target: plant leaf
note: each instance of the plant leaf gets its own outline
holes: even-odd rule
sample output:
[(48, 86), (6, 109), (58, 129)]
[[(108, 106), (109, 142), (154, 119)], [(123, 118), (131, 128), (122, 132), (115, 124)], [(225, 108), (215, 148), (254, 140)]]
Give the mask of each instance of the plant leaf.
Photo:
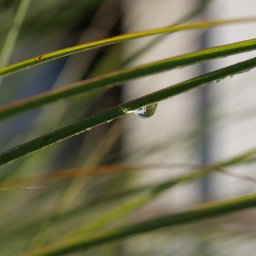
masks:
[(5, 67), (0, 69), (0, 77), (5, 76), (24, 69), (27, 68), (56, 59), (76, 53), (96, 48), (129, 40), (149, 36), (156, 35), (164, 33), (170, 33), (185, 30), (197, 29), (202, 28), (208, 28), (208, 27), (247, 22), (256, 22), (255, 16), (250, 18), (245, 18), (224, 20), (208, 21), (177, 25), (154, 29), (144, 31), (121, 35), (93, 42), (70, 47), (52, 52), (41, 55), (18, 63)]
[[(218, 162), (212, 165), (200, 167), (189, 164), (189, 167), (194, 168), (193, 172), (176, 178), (173, 178), (154, 184), (132, 188), (119, 192), (105, 193), (103, 197), (92, 203), (87, 205), (83, 205), (68, 211), (61, 215), (55, 213), (49, 216), (45, 214), (35, 220), (30, 217), (28, 222), (24, 221), (24, 215), (17, 220), (18, 225), (13, 225), (7, 222), (3, 227), (3, 231), (0, 237), (5, 236), (11, 233), (19, 234), (23, 230), (29, 230), (33, 227), (36, 227), (48, 218), (55, 224), (62, 221), (66, 221), (70, 218), (74, 218), (80, 212), (87, 212), (87, 215), (93, 209), (97, 211), (107, 204), (115, 202), (118, 200), (123, 200), (128, 197), (135, 196), (148, 191), (155, 195), (160, 192), (160, 193), (166, 189), (184, 182), (189, 182), (201, 177), (211, 172), (215, 172), (215, 171), (225, 167), (229, 167), (235, 165), (244, 164), (256, 160), (256, 149), (253, 148), (226, 160)], [(37, 181), (42, 180), (47, 183), (53, 179), (70, 178), (73, 171), (75, 176), (78, 174), (95, 173), (113, 173), (127, 171), (134, 171), (160, 168), (162, 167), (166, 169), (178, 165), (176, 164), (148, 164), (144, 165), (111, 165), (95, 167), (90, 168), (80, 170), (84, 173), (79, 172), (75, 169), (63, 171), (58, 171), (51, 175), (36, 177), (25, 179), (21, 182), (16, 180), (10, 181), (9, 185), (33, 185), (33, 181)], [(12, 188), (1, 181), (0, 186), (2, 188)], [(188, 167), (188, 164), (177, 164), (180, 166)], [(11, 225), (13, 228), (6, 228)]]
[(256, 49), (256, 39), (251, 39), (253, 40), (244, 41), (221, 46), (207, 49), (178, 56), (130, 68), (114, 72), (72, 84), (63, 88), (47, 92), (22, 100), (9, 104), (0, 107), (0, 120), (35, 108), (49, 103), (54, 101), (82, 93), (88, 92), (99, 89), (108, 88), (118, 85), (123, 82), (129, 80), (173, 69), (179, 67), (185, 66), (199, 62), (226, 56)]
[(0, 166), (30, 154), (38, 150), (63, 140), (91, 129), (100, 125), (106, 123), (130, 113), (139, 108), (158, 102), (185, 92), (210, 82), (222, 79), (240, 73), (248, 71), (256, 66), (256, 57), (248, 60), (205, 74), (171, 86), (123, 104), (119, 105), (81, 121), (70, 125), (55, 131), (34, 139), (10, 149), (0, 154)]
[(239, 197), (223, 201), (210, 203), (202, 205), (198, 207), (182, 212), (175, 214), (168, 215), (149, 220), (135, 224), (121, 227), (99, 234), (92, 235), (85, 237), (77, 239), (71, 240), (68, 242), (43, 249), (40, 251), (28, 254), (26, 256), (52, 256), (63, 255), (79, 251), (84, 251), (92, 247), (97, 246), (109, 242), (125, 238), (130, 236), (157, 230), (161, 228), (185, 224), (206, 219), (224, 215), (242, 210), (251, 208), (256, 207), (256, 194)]

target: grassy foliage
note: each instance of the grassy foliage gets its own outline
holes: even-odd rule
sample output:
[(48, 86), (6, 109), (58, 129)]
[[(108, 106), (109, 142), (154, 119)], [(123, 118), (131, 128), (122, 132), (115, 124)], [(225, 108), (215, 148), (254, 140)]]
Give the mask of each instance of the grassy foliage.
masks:
[[(114, 107), (109, 107), (100, 97), (128, 81), (215, 59), (256, 50), (256, 38), (196, 51), (128, 68), (116, 69), (121, 66), (118, 44), (130, 40), (156, 35), (163, 35), (154, 44), (162, 40), (164, 34), (197, 29), (252, 22), (256, 21), (256, 17), (179, 24), (138, 32), (117, 35), (112, 33), (116, 28), (115, 22), (107, 35), (102, 39), (67, 47), (56, 45), (59, 49), (6, 66), (13, 51), (17, 54), (15, 47), (18, 34), (25, 34), (28, 38), (26, 44), (33, 40), (28, 28), (36, 19), (42, 28), (50, 26), (49, 21), (44, 25), (42, 18), (45, 10), (66, 10), (64, 1), (46, 2), (40, 4), (42, 9), (38, 9), (29, 1), (23, 0), (16, 10), (10, 3), (3, 6), (3, 17), (7, 17), (12, 9), (16, 11), (6, 33), (6, 39), (2, 41), (0, 60), (0, 75), (3, 79), (1, 91), (11, 81), (18, 85), (16, 90), (6, 88), (1, 98), (8, 101), (15, 99), (12, 103), (2, 104), (0, 108), (0, 118), (3, 124), (3, 134), (0, 139), (3, 145), (0, 155), (1, 176), (0, 187), (2, 210), (0, 214), (0, 250), (3, 255), (49, 255), (64, 255), (74, 253), (90, 253), (89, 249), (100, 252), (99, 245), (110, 243), (111, 249), (116, 247), (115, 241), (122, 243), (121, 239), (165, 228), (213, 218), (255, 207), (256, 203), (256, 194), (241, 195), (236, 198), (207, 203), (178, 212), (159, 215), (134, 223), (132, 217), (140, 210), (159, 199), (164, 194), (185, 183), (197, 181), (210, 173), (233, 175), (226, 168), (255, 163), (255, 149), (244, 152), (237, 156), (203, 167), (185, 163), (180, 165), (184, 170), (187, 166), (191, 171), (148, 185), (132, 185), (132, 173), (144, 173), (150, 177), (150, 170), (175, 169), (175, 164), (166, 166), (162, 163), (145, 165), (137, 163), (127, 165), (125, 154), (120, 148), (120, 139), (125, 132), (126, 122), (122, 123), (123, 117), (141, 108), (187, 92), (210, 83), (214, 84), (222, 79), (250, 71), (256, 67), (256, 58), (249, 59), (203, 74), (175, 84), (169, 85), (160, 90), (124, 103), (114, 102)], [(57, 84), (50, 90), (17, 100), (26, 89), (21, 83), (30, 83), (34, 68), (26, 75), (22, 76), (24, 70), (47, 62), (51, 65), (54, 60), (69, 56), (74, 64), (80, 55), (72, 54), (95, 50), (94, 60), (90, 61), (88, 56), (88, 69), (79, 71), (79, 64), (74, 67), (78, 81), (59, 88)], [(73, 8), (57, 17), (52, 28), (56, 33), (53, 41), (65, 41), (72, 29), (63, 32), (58, 29), (59, 23), (77, 15), (77, 20), (84, 15), (78, 10), (86, 6), (88, 13), (103, 12), (119, 4), (114, 1), (88, 1), (85, 5), (76, 0)], [(28, 118), (31, 127), (12, 127), (12, 120), (16, 126), (18, 118), (26, 118), (26, 115), (16, 116), (43, 106), (47, 107), (36, 115), (36, 120)], [(206, 0), (203, 5), (199, 5), (190, 13), (184, 14), (185, 20), (196, 17), (206, 6)], [(74, 140), (84, 132), (88, 133), (84, 143)], [(88, 18), (87, 31), (94, 28), (92, 18)], [(9, 137), (4, 135), (4, 124), (10, 130)], [(107, 53), (101, 58), (100, 48), (104, 46)], [(98, 135), (96, 127), (108, 130)], [(49, 78), (54, 66), (48, 66)], [(29, 8), (39, 14), (34, 17)], [(150, 51), (150, 46), (139, 52)], [(139, 53), (127, 60), (138, 58)], [(163, 151), (165, 145), (159, 143)], [(116, 44), (111, 48), (106, 46)], [(180, 141), (176, 137), (178, 146)], [(242, 179), (247, 176), (236, 177)], [(24, 19), (27, 11), (27, 20)], [(157, 148), (154, 144), (153, 150)]]

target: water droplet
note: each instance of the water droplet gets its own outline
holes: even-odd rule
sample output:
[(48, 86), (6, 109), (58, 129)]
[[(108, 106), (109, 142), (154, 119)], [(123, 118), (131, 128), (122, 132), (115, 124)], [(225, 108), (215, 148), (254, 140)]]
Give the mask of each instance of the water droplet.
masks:
[(152, 104), (147, 106), (145, 106), (134, 111), (134, 115), (135, 114), (140, 117), (144, 118), (148, 118), (152, 116), (153, 116), (157, 108), (157, 103)]

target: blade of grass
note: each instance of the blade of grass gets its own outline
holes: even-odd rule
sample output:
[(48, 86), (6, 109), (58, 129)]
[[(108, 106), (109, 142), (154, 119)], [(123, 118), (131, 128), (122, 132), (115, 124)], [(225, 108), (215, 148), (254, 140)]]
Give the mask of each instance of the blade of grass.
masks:
[[(106, 206), (106, 200), (101, 201), (101, 204), (94, 203), (91, 205), (81, 206), (75, 211), (80, 213), (84, 223), (87, 223), (82, 228), (75, 231), (70, 234), (70, 230), (68, 233), (59, 233), (56, 235), (62, 239), (67, 239), (72, 235), (78, 235), (85, 232), (93, 232), (97, 229), (106, 227), (110, 224), (112, 220), (116, 222), (126, 216), (130, 213), (148, 203), (161, 193), (170, 188), (183, 182), (188, 182), (201, 175), (205, 172), (201, 170), (199, 170), (193, 173), (176, 178), (172, 178), (167, 181), (161, 182), (148, 187), (141, 190), (137, 190), (137, 196), (132, 198), (125, 202), (120, 200), (118, 204), (115, 204), (115, 208), (110, 210), (111, 211), (105, 210), (105, 214), (98, 217), (94, 217), (96, 213), (102, 210), (102, 206)], [(71, 216), (74, 220), (74, 214), (73, 208), (72, 211), (67, 212), (60, 216), (54, 212), (54, 214), (48, 217), (44, 214), (42, 214), (43, 218), (37, 219), (31, 222), (31, 215), (29, 219), (30, 221), (26, 223), (23, 217), (21, 222), (18, 221), (19, 225), (15, 228), (12, 224), (11, 228), (3, 228), (4, 231), (2, 232), (0, 237), (1, 243), (5, 242), (6, 236), (10, 235), (11, 233), (18, 237), (14, 239), (20, 239), (20, 234), (27, 232), (29, 233), (35, 229), (47, 220), (48, 224), (52, 227), (53, 231), (57, 229), (65, 219), (65, 223), (67, 224)], [(107, 197), (109, 203), (115, 201), (115, 199), (109, 200), (110, 198)], [(126, 195), (126, 197), (131, 197), (131, 195)], [(69, 215), (73, 212), (72, 216)], [(77, 213), (75, 219), (77, 219)], [(8, 224), (4, 226), (8, 227)], [(90, 215), (92, 218), (91, 220)]]
[[(144, 193), (137, 195), (136, 198), (120, 205), (113, 210), (111, 209), (110, 213), (107, 212), (103, 215), (80, 228), (74, 233), (74, 235), (86, 233), (99, 230), (120, 219), (122, 219), (136, 210), (152, 202), (156, 198), (166, 191), (173, 187), (185, 182), (190, 182), (203, 176), (210, 172), (219, 171), (222, 173), (241, 179), (241, 178), (255, 182), (255, 179), (245, 176), (235, 176), (234, 173), (228, 172), (219, 168), (217, 164), (205, 167), (197, 168), (197, 170), (191, 173), (181, 176), (177, 178), (172, 178), (158, 184), (143, 187), (136, 192), (144, 192)], [(228, 162), (224, 162), (219, 164), (221, 166), (228, 163)], [(230, 165), (234, 163), (229, 162)], [(248, 155), (244, 158), (249, 157)]]
[(251, 162), (255, 161), (256, 157), (256, 149), (251, 149), (247, 151), (232, 158), (221, 162), (218, 164), (218, 168), (224, 168), (228, 166), (240, 164), (240, 163), (245, 161), (250, 162)]
[(125, 81), (157, 73), (192, 64), (203, 61), (226, 56), (256, 49), (256, 39), (244, 41), (230, 44), (190, 53), (154, 62), (127, 69), (114, 72), (72, 84), (66, 87), (43, 93), (32, 97), (9, 104), (0, 107), (0, 120), (32, 109), (49, 103), (61, 99), (82, 93), (104, 88), (109, 88), (119, 84)]
[(11, 25), (8, 32), (6, 36), (1, 50), (0, 57), (0, 68), (1, 68), (8, 64), (10, 58), (13, 50), (22, 25), (24, 20), (31, 1), (32, 0), (19, 0), (19, 5), (16, 12)]
[(251, 17), (249, 18), (231, 19), (227, 20), (207, 21), (200, 22), (187, 24), (176, 25), (144, 31), (121, 35), (93, 42), (70, 47), (41, 55), (0, 69), (0, 77), (8, 75), (26, 68), (32, 67), (38, 64), (43, 63), (66, 56), (91, 49), (121, 42), (138, 38), (160, 34), (165, 33), (170, 33), (185, 30), (204, 28), (215, 26), (247, 22), (256, 22), (256, 17)]
[(137, 109), (166, 99), (173, 96), (183, 93), (192, 89), (213, 81), (218, 81), (227, 77), (230, 76), (248, 71), (256, 66), (256, 57), (248, 60), (205, 74), (171, 86), (123, 104), (119, 105), (81, 121), (34, 139), (3, 152), (0, 155), (0, 166), (8, 163), (32, 153), (38, 150), (68, 138), (89, 130), (100, 125), (121, 117)]
[(156, 184), (157, 185), (146, 186), (135, 191), (141, 193), (131, 200), (127, 202), (119, 204), (115, 209), (113, 209), (109, 212), (105, 212), (105, 214), (100, 216), (89, 223), (87, 223), (82, 227), (81, 227), (72, 234), (70, 235), (76, 235), (96, 231), (100, 229), (104, 228), (110, 224), (112, 224), (120, 219), (122, 219), (126, 216), (132, 213), (136, 210), (152, 202), (156, 198), (166, 191), (180, 184), (185, 182), (189, 182), (206, 174), (206, 173), (215, 170), (211, 168), (205, 169), (198, 169), (197, 171), (181, 176), (177, 178), (172, 178), (160, 183)]
[[(81, 199), (81, 192), (86, 198), (90, 196), (86, 194), (85, 188), (89, 181), (85, 178), (83, 179), (79, 178), (77, 179), (70, 180), (69, 184), (59, 195), (56, 204), (53, 205), (53, 209), (50, 211), (54, 211), (59, 214), (59, 218), (68, 211), (77, 205), (84, 203)], [(115, 124), (111, 126), (107, 133), (102, 137), (101, 135), (101, 141), (97, 147), (90, 149), (90, 152), (85, 161), (84, 157), (85, 153), (81, 147), (79, 151), (79, 155), (82, 154), (83, 161), (79, 164), (82, 166), (94, 165), (99, 164), (104, 157), (112, 147), (113, 144), (119, 136), (122, 130), (120, 126), (120, 122), (115, 122)], [(35, 239), (31, 239), (30, 245), (27, 246), (28, 250), (32, 250), (32, 248), (38, 248), (48, 240), (48, 237), (55, 233), (55, 228), (53, 228), (53, 224), (51, 218), (47, 219), (46, 217), (45, 221), (41, 222), (41, 228), (34, 235)], [(86, 171), (93, 171), (92, 167), (91, 169)], [(96, 166), (94, 169), (98, 169)], [(60, 232), (58, 236), (61, 236)], [(88, 215), (88, 212), (85, 214)]]
[(81, 177), (89, 176), (99, 174), (109, 174), (120, 173), (139, 170), (143, 166), (137, 166), (139, 167), (127, 165), (107, 165), (105, 166), (99, 166), (79, 168), (70, 169), (59, 171), (57, 171), (53, 173), (36, 176), (29, 177), (17, 180), (5, 181), (0, 182), (0, 189), (9, 189), (17, 187), (26, 185), (27, 186), (31, 184), (40, 183), (45, 183), (49, 184), (51, 182), (55, 182), (67, 179)]
[[(70, 218), (74, 218), (79, 213), (89, 212), (94, 209), (97, 211), (107, 204), (112, 203), (125, 198), (138, 195), (140, 193), (148, 191), (152, 189), (156, 191), (169, 185), (176, 184), (180, 182), (191, 181), (195, 178), (199, 178), (204, 175), (212, 171), (217, 171), (221, 168), (235, 166), (252, 162), (256, 160), (256, 149), (252, 148), (242, 153), (228, 159), (221, 161), (210, 166), (199, 167), (189, 164), (189, 167), (195, 169), (192, 174), (188, 174), (177, 178), (173, 178), (159, 183), (127, 189), (123, 191), (115, 193), (105, 193), (103, 197), (90, 204), (80, 206), (64, 213), (61, 217), (55, 212), (50, 215), (50, 217), (44, 213), (40, 218), (33, 219), (31, 216), (24, 223), (24, 215), (18, 219), (16, 217), (16, 226), (11, 224), (13, 220), (9, 223), (5, 223), (2, 227), (3, 230), (0, 235), (1, 240), (8, 234), (12, 232), (16, 234), (25, 229), (30, 229), (37, 226), (45, 220), (45, 218), (50, 218), (53, 223), (64, 220), (66, 221)], [(111, 165), (95, 167), (93, 171), (89, 168), (89, 172), (87, 168), (83, 171), (91, 173), (101, 173), (112, 173), (128, 171), (137, 171), (142, 169), (144, 170), (149, 169), (177, 167), (177, 164), (147, 164), (145, 165)], [(40, 180), (48, 182), (55, 179), (70, 178), (71, 174), (75, 171), (74, 175), (77, 175), (76, 169), (71, 169), (73, 170), (60, 171), (50, 175), (31, 178), (28, 183), (31, 181)], [(188, 167), (188, 164), (178, 164), (181, 167)], [(12, 181), (15, 182), (8, 185), (16, 185), (20, 182)], [(27, 185), (25, 178), (22, 182), (23, 182)], [(3, 181), (1, 187), (5, 188)], [(6, 228), (10, 226), (11, 225), (11, 228)]]
[(256, 207), (256, 194), (239, 197), (223, 201), (210, 203), (206, 204), (200, 206), (189, 210), (175, 214), (168, 215), (156, 218), (135, 224), (118, 228), (99, 234), (91, 235), (87, 237), (71, 240), (68, 242), (43, 249), (37, 252), (25, 254), (25, 255), (30, 256), (50, 256), (63, 255), (83, 250), (84, 251), (92, 247), (101, 245), (102, 244), (125, 238), (131, 236), (156, 230), (166, 227), (181, 225), (210, 218), (221, 216), (246, 209)]
[(201, 169), (205, 171), (217, 170), (217, 169), (221, 170), (227, 167), (251, 162), (255, 162), (256, 158), (256, 149), (254, 148), (235, 156), (231, 158), (224, 161), (219, 162), (213, 165), (202, 167), (195, 165), (183, 163), (151, 164), (136, 165), (122, 164), (105, 165), (71, 169), (61, 170), (55, 171), (57, 172), (42, 175), (29, 177), (21, 179), (17, 179), (6, 181), (0, 181), (0, 189), (14, 189), (18, 187), (29, 186), (34, 186), (35, 183), (39, 183), (48, 184), (51, 182), (59, 182), (59, 181), (76, 177), (81, 177), (93, 175), (106, 174), (111, 174), (129, 172), (134, 172), (143, 170), (160, 169), (167, 169), (175, 167), (187, 167), (195, 169)]

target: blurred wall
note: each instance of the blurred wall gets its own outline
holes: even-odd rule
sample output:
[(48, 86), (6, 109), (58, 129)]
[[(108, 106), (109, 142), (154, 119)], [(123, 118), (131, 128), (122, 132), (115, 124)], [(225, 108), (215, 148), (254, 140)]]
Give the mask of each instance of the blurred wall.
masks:
[[(153, 163), (178, 163), (201, 164), (200, 149), (200, 114), (200, 90), (196, 89), (190, 92), (165, 101), (159, 104), (156, 114), (148, 119), (142, 119), (133, 115), (128, 118), (127, 123), (129, 128), (126, 139), (127, 151), (131, 153), (130, 162)], [(209, 130), (211, 138), (209, 159), (214, 162), (230, 157), (254, 146), (256, 140), (254, 130), (256, 120), (253, 110), (255, 102), (255, 69), (251, 72), (236, 76), (211, 85), (210, 97), (211, 103), (208, 120)], [(126, 0), (123, 5), (126, 11), (125, 26), (126, 31), (136, 31), (169, 25), (174, 23), (194, 8), (197, 2), (196, 0), (164, 0), (160, 1), (148, 0), (137, 1), (133, 0)], [(196, 50), (200, 48), (202, 37), (202, 30), (181, 32), (166, 36), (163, 40), (131, 64), (135, 65), (169, 57)], [(151, 76), (129, 83), (125, 88), (125, 101), (193, 77), (200, 74), (200, 66), (198, 65)], [(234, 18), (255, 15), (256, 2), (252, 0), (246, 1), (239, 0), (235, 1), (213, 0), (206, 10), (206, 19), (217, 19)], [(249, 39), (255, 37), (255, 24), (242, 24), (209, 29), (207, 36), (208, 47)], [(255, 187), (253, 183), (232, 177), (218, 174), (212, 177), (209, 184), (211, 188), (212, 198), (232, 196), (242, 192), (246, 193), (252, 191)], [(193, 184), (175, 189), (175, 193), (162, 199), (162, 202), (171, 202), (171, 207), (183, 207), (198, 201), (202, 192), (199, 184)], [(208, 67), (209, 71), (231, 64), (254, 55), (253, 52), (245, 54), (209, 62)], [(184, 171), (184, 168), (169, 168), (164, 172), (156, 170), (148, 175), (142, 175), (143, 182), (152, 181), (167, 176), (179, 174)], [(126, 45), (126, 56), (147, 44), (152, 38), (135, 40)], [(244, 168), (235, 170), (238, 174), (244, 172)], [(247, 175), (253, 175), (252, 170), (247, 170)], [(200, 20), (200, 16), (195, 19)]]
[[(126, 138), (126, 145), (128, 145), (128, 152), (131, 152), (130, 158), (130, 162), (141, 163), (197, 163), (197, 154), (192, 146), (195, 142), (190, 133), (194, 131), (196, 127), (196, 123), (194, 118), (195, 106), (197, 99), (196, 92), (192, 91), (188, 93), (175, 98), (171, 98), (160, 103), (154, 116), (147, 119), (143, 119), (133, 115), (128, 118), (127, 123), (129, 128)], [(127, 14), (125, 20), (125, 29), (128, 31), (137, 31), (164, 26), (175, 23), (191, 10), (195, 1), (191, 0), (176, 1), (165, 0), (161, 1), (147, 0), (138, 1), (132, 0), (127, 0), (123, 6)], [(186, 52), (197, 50), (197, 38), (200, 33), (199, 31), (187, 31), (166, 36), (150, 50), (130, 65), (136, 65), (174, 56)], [(192, 77), (198, 70), (194, 67), (179, 69), (155, 75), (134, 81), (126, 85), (125, 90), (125, 101), (132, 99), (187, 79)], [(185, 189), (177, 189), (164, 199), (160, 203), (172, 201), (171, 207), (182, 207), (187, 204), (193, 204), (197, 193), (190, 185)], [(174, 168), (161, 171), (157, 169), (149, 174), (142, 175), (141, 180), (145, 182), (155, 181), (161, 179), (165, 176), (180, 174), (183, 170), (179, 168)], [(126, 47), (127, 56), (139, 49), (152, 40), (153, 37), (149, 38), (131, 41)]]

